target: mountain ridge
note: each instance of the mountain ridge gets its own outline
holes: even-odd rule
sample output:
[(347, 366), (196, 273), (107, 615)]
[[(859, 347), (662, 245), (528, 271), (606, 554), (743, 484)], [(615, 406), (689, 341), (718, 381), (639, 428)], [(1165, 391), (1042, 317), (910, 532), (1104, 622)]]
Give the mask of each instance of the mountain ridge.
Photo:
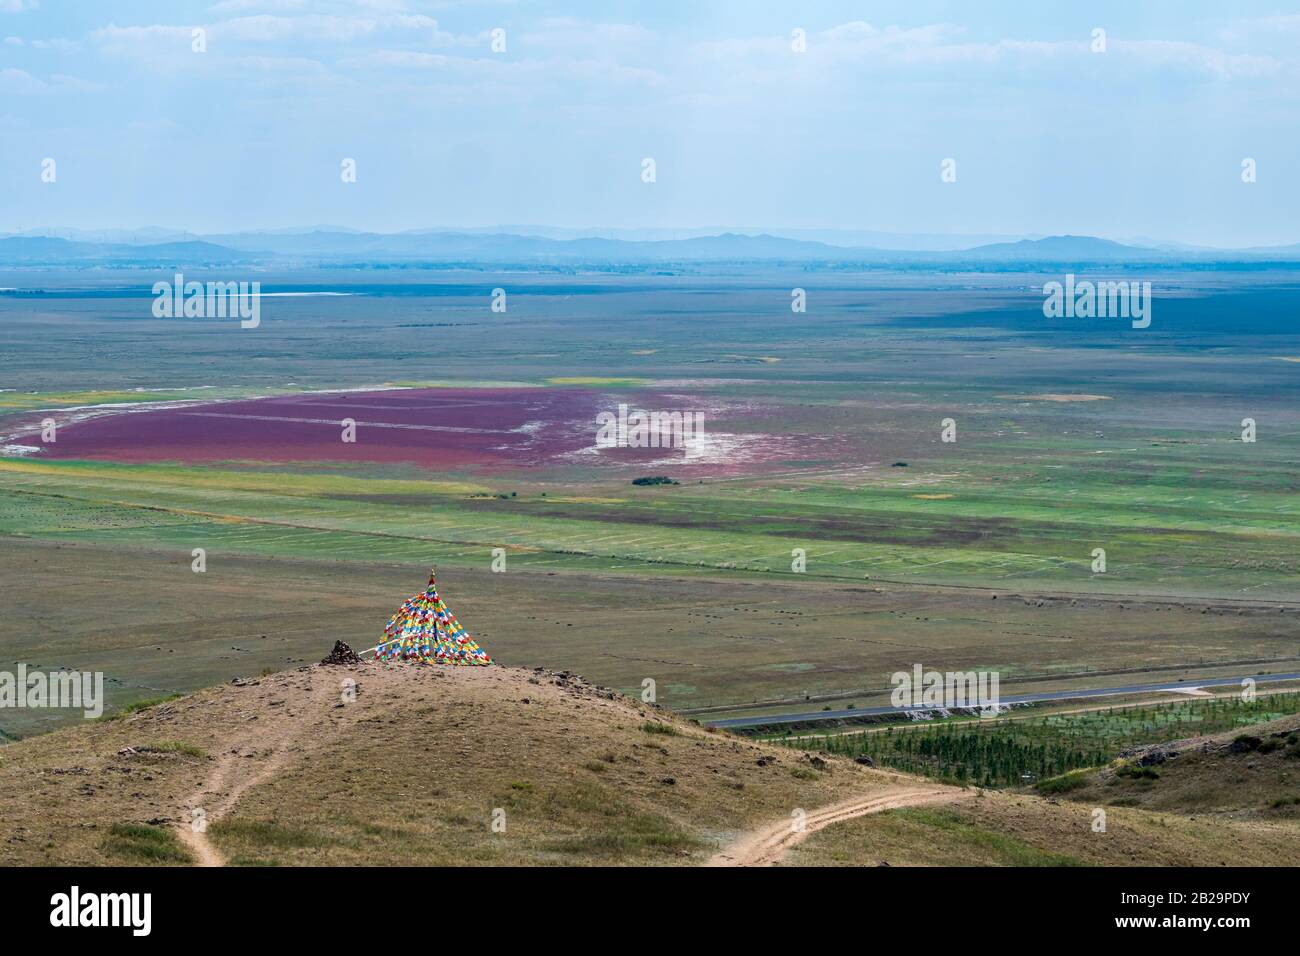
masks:
[(1300, 244), (1239, 250), (1181, 249), (1133, 245), (1093, 236), (1059, 235), (979, 245), (964, 249), (929, 250), (839, 246), (817, 240), (732, 232), (672, 239), (631, 239), (600, 237), (551, 238), (516, 233), (443, 230), (379, 233), (315, 229), (303, 232), (267, 232), (217, 234), (141, 244), (29, 235), (0, 236), (0, 267), (112, 264), (124, 266), (195, 265), (294, 265), (303, 266), (388, 264), (632, 264), (752, 262), (882, 266), (903, 265), (960, 267), (964, 264), (1178, 264), (1287, 262), (1300, 260)]

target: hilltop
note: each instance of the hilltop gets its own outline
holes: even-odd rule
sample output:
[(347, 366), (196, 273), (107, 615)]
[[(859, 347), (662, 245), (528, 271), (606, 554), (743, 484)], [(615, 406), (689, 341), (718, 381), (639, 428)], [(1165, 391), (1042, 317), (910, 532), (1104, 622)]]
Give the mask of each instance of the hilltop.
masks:
[[(90, 724), (24, 740), (0, 749), (0, 841), (11, 864), (189, 864), (277, 865), (490, 864), (550, 865), (602, 863), (672, 865), (791, 862), (970, 862), (970, 844), (1028, 847), (1010, 861), (1067, 862), (1025, 836), (1078, 825), (1096, 863), (1165, 862), (1174, 835), (1184, 856), (1214, 845), (1235, 861), (1300, 860), (1300, 828), (1237, 823), (1229, 841), (1220, 827), (1184, 823), (1138, 809), (1122, 810), (1124, 841), (1108, 841), (1089, 834), (1085, 810), (1066, 822), (1056, 799), (980, 792), (708, 731), (655, 706), (632, 701), (566, 672), (499, 667), (454, 669), (373, 663), (346, 666), (314, 665), (223, 685)], [(979, 822), (929, 827), (930, 843), (899, 844), (895, 830), (923, 820), (968, 820), (972, 813)], [(870, 821), (886, 821), (886, 839), (871, 838)], [(203, 834), (188, 826), (197, 809), (209, 825)], [(803, 833), (789, 823), (806, 818)]]

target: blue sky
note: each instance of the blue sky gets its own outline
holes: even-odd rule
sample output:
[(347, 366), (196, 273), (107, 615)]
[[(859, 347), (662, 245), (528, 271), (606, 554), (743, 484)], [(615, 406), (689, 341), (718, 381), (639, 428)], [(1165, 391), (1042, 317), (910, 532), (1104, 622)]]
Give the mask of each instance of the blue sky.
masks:
[[(0, 0), (0, 232), (50, 225), (89, 228), (156, 226), (218, 231), (329, 224), (380, 230), (529, 223), (567, 226), (828, 228), (940, 233), (1079, 233), (1235, 245), (1300, 242), (1300, 6), (1276, 3), (1126, 2), (879, 3), (650, 2), (466, 2), (287, 0), (204, 2)], [(357, 161), (357, 183), (340, 182), (340, 163)], [(955, 158), (957, 182), (941, 182), (940, 163)], [(56, 160), (57, 182), (41, 183), (41, 162)], [(1257, 182), (1240, 181), (1245, 157), (1257, 162)], [(645, 157), (656, 160), (656, 183), (640, 179)], [(195, 27), (206, 29), (206, 53), (191, 50)], [(1106, 31), (1106, 51), (1091, 51), (1093, 29)], [(495, 28), (505, 30), (506, 52), (490, 49)], [(794, 29), (806, 32), (806, 52), (791, 49)]]

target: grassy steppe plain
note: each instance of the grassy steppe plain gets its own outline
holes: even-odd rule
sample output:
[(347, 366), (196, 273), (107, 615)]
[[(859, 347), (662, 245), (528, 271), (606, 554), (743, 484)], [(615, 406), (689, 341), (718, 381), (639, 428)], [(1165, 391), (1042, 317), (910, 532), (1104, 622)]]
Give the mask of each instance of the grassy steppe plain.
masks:
[[(1167, 277), (1151, 331), (1100, 322), (1046, 323), (1030, 276), (540, 277), (466, 275), (407, 287), (342, 275), (358, 297), (279, 301), (260, 331), (152, 320), (144, 295), (0, 297), (6, 339), (5, 422), (83, 403), (185, 397), (218, 384), (224, 397), (392, 383), (562, 383), (658, 391), (669, 408), (681, 392), (755, 403), (733, 426), (754, 433), (821, 439), (827, 451), (756, 476), (648, 489), (579, 465), (550, 473), (438, 474), (340, 461), (304, 466), (232, 461), (219, 467), (0, 459), (0, 573), (8, 612), (0, 620), (0, 659), (107, 670), (114, 704), (320, 656), (335, 637), (363, 647), (436, 560), (457, 614), (501, 661), (569, 667), (633, 694), (654, 678), (662, 701), (679, 708), (886, 686), (888, 674), (920, 660), (929, 668), (999, 668), (1005, 677), (1298, 655), (1300, 371), (1300, 341), (1288, 321), (1300, 299), (1294, 285)], [(490, 315), (485, 288), (511, 288), (511, 313)], [(27, 734), (44, 722), (21, 713), (0, 719), (0, 730)], [(810, 288), (810, 313), (788, 313), (789, 286)], [(1242, 417), (1258, 420), (1259, 441), (1240, 441)], [(493, 547), (507, 549), (507, 573), (489, 571)], [(940, 441), (941, 419), (956, 419), (958, 442)], [(208, 571), (190, 572), (192, 549), (206, 549)], [(807, 551), (807, 572), (791, 573), (792, 548)], [(1090, 570), (1096, 547), (1107, 550), (1106, 574)]]

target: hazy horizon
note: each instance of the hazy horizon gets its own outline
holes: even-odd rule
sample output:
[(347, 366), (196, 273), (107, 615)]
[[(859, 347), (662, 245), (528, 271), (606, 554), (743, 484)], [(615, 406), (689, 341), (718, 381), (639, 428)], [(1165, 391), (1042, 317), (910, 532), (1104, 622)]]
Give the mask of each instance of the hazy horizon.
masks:
[[(978, 11), (936, 0), (861, 5), (833, 0), (806, 11), (771, 3), (520, 3), (347, 0), (136, 0), (107, 11), (93, 5), (0, 1), (0, 179), (6, 186), (0, 233), (42, 228), (133, 229), (159, 225), (202, 234), (278, 229), (323, 222), (372, 232), (483, 228), (505, 223), (545, 223), (568, 230), (633, 229), (816, 231), (1002, 237), (1069, 234), (1231, 247), (1295, 244), (1300, 194), (1289, 188), (1300, 146), (1293, 119), (1300, 85), (1300, 16), (1281, 3), (1247, 2), (1227, 14), (1210, 2), (1135, 5), (1107, 0), (1079, 10), (1016, 2)], [(346, 161), (355, 161), (355, 182), (342, 181)], [(646, 159), (654, 159), (654, 182), (642, 178)], [(1256, 181), (1242, 181), (1248, 159)]]
[(605, 226), (565, 227), (546, 224), (495, 224), (480, 226), (436, 225), (389, 231), (374, 231), (336, 224), (315, 223), (293, 226), (278, 226), (212, 232), (153, 225), (132, 228), (106, 227), (92, 229), (67, 225), (32, 226), (20, 231), (0, 231), (0, 238), (25, 237), (65, 238), (72, 241), (117, 244), (144, 244), (191, 240), (220, 241), (223, 237), (282, 236), (306, 236), (314, 234), (349, 234), (394, 237), (406, 235), (494, 235), (559, 240), (604, 239), (640, 243), (735, 236), (789, 239), (849, 249), (888, 252), (957, 252), (990, 245), (1049, 239), (1099, 239), (1137, 248), (1168, 249), (1172, 251), (1228, 252), (1299, 246), (1300, 241), (1256, 245), (1188, 243), (1165, 237), (1139, 236), (1103, 236), (1063, 233), (1042, 234), (898, 233), (866, 229), (763, 226), (661, 227), (642, 228)]

